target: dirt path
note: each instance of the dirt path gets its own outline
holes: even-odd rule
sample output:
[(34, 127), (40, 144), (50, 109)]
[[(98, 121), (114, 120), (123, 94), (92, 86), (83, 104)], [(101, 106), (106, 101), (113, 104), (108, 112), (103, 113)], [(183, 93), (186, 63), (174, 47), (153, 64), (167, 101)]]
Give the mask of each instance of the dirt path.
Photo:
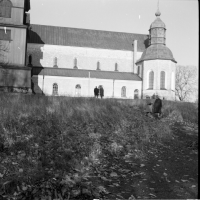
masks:
[(145, 158), (142, 162), (131, 158), (131, 154), (123, 159), (109, 158), (109, 162), (105, 163), (105, 167), (102, 171), (101, 182), (109, 193), (106, 196), (107, 199), (128, 199), (132, 194), (135, 198), (150, 199), (186, 199), (197, 198), (198, 193), (198, 154), (197, 150), (198, 132), (189, 128), (179, 124), (175, 124), (173, 127), (174, 139), (172, 142), (163, 145), (159, 144), (152, 144)]

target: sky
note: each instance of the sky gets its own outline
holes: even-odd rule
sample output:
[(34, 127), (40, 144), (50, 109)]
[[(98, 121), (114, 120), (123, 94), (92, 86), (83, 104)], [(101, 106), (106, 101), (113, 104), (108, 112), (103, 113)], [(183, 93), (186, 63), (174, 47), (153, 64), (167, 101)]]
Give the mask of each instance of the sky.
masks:
[[(58, 26), (75, 28), (79, 28), (99, 30), (118, 32), (136, 33), (143, 34), (149, 34), (149, 29), (151, 24), (156, 18), (155, 13), (157, 10), (158, 4), (158, 0), (31, 0), (31, 7), (30, 14), (31, 24), (36, 24)], [(191, 66), (199, 67), (199, 17), (198, 0), (159, 0), (159, 9), (161, 13), (160, 19), (166, 24), (166, 46), (171, 50), (178, 65)]]

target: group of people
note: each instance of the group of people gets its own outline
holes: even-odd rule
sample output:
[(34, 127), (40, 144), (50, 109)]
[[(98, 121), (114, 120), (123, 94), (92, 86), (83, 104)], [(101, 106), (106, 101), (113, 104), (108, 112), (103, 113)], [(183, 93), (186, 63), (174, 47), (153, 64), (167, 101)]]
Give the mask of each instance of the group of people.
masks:
[[(150, 117), (154, 117), (153, 116), (158, 119), (159, 118), (162, 116), (162, 111), (161, 113), (162, 105), (162, 101), (159, 97), (158, 95), (154, 95), (155, 99), (154, 104), (151, 100), (149, 96), (146, 96), (146, 115)], [(94, 95), (97, 99), (100, 96), (102, 99), (104, 95), (104, 90), (102, 86), (99, 86), (99, 88), (97, 88), (97, 85), (94, 89)]]
[(153, 116), (158, 119), (159, 118), (162, 116), (162, 111), (161, 113), (162, 105), (162, 101), (157, 94), (156, 96), (155, 94), (155, 98), (156, 98), (153, 104), (149, 96), (146, 96), (146, 104), (147, 102), (146, 109), (146, 115), (150, 117), (154, 117)]
[(94, 95), (97, 99), (99, 96), (99, 94), (102, 99), (104, 95), (104, 90), (102, 86), (101, 86), (98, 88), (97, 89), (97, 85), (94, 89)]

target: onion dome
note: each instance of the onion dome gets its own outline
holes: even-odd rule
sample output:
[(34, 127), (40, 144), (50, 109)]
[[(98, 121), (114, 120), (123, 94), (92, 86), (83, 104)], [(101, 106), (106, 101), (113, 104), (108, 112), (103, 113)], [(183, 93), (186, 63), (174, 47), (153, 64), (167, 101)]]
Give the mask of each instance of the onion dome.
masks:
[(161, 12), (160, 14), (159, 8), (155, 14), (157, 18), (154, 21), (151, 25), (149, 31), (150, 41), (150, 45), (157, 44), (162, 44), (166, 45), (165, 44), (166, 27), (164, 23), (160, 18)]
[(167, 47), (165, 45), (166, 37), (165, 39), (166, 31), (166, 27), (165, 25), (160, 18), (161, 12), (160, 14), (159, 8), (155, 14), (157, 18), (156, 19), (151, 25), (149, 31), (149, 35), (150, 45), (143, 53), (141, 57), (136, 63), (147, 60), (154, 60), (158, 59), (163, 60), (170, 60), (176, 63), (177, 63), (173, 56), (173, 55), (170, 49)]
[(159, 8), (155, 14), (157, 18), (156, 18), (152, 24), (151, 23), (150, 29), (153, 28), (157, 28), (161, 27), (162, 28), (166, 28), (165, 23), (160, 19), (161, 11), (160, 13)]
[(141, 57), (136, 63), (138, 63), (142, 61), (149, 60), (153, 60), (157, 59), (164, 60), (170, 60), (176, 63), (177, 63), (173, 56), (173, 55), (170, 49), (164, 45), (160, 44), (156, 44), (158, 45), (152, 45), (147, 48), (143, 53)]

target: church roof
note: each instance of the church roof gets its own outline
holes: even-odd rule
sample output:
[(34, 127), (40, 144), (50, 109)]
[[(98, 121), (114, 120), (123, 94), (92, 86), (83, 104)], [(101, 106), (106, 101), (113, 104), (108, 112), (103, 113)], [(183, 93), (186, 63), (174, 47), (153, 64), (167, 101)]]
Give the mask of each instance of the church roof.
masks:
[(54, 68), (44, 67), (46, 68), (40, 67), (33, 67), (32, 70), (32, 75), (38, 75), (57, 76), (73, 77), (78, 78), (88, 78), (89, 76), (89, 71), (90, 73), (90, 78), (103, 79), (126, 80), (133, 81), (141, 81), (141, 78), (136, 74), (125, 72), (117, 72), (94, 70), (73, 69), (65, 68)]
[(82, 47), (87, 47), (105, 49), (124, 50), (133, 51), (133, 40), (137, 40), (138, 47), (137, 48), (138, 52), (143, 52), (148, 45), (148, 35), (142, 34), (125, 33), (121, 32), (115, 32), (96, 30), (83, 29), (75, 28), (61, 27), (41, 25), (37, 25), (31, 24), (32, 29), (30, 31), (29, 29), (28, 43), (44, 44), (57, 45), (71, 46)]
[(162, 44), (154, 44), (156, 45), (152, 45), (147, 48), (143, 53), (141, 57), (136, 63), (138, 63), (145, 60), (152, 60), (159, 59), (166, 60), (170, 60), (176, 63), (178, 63), (175, 60), (171, 51), (169, 48)]

